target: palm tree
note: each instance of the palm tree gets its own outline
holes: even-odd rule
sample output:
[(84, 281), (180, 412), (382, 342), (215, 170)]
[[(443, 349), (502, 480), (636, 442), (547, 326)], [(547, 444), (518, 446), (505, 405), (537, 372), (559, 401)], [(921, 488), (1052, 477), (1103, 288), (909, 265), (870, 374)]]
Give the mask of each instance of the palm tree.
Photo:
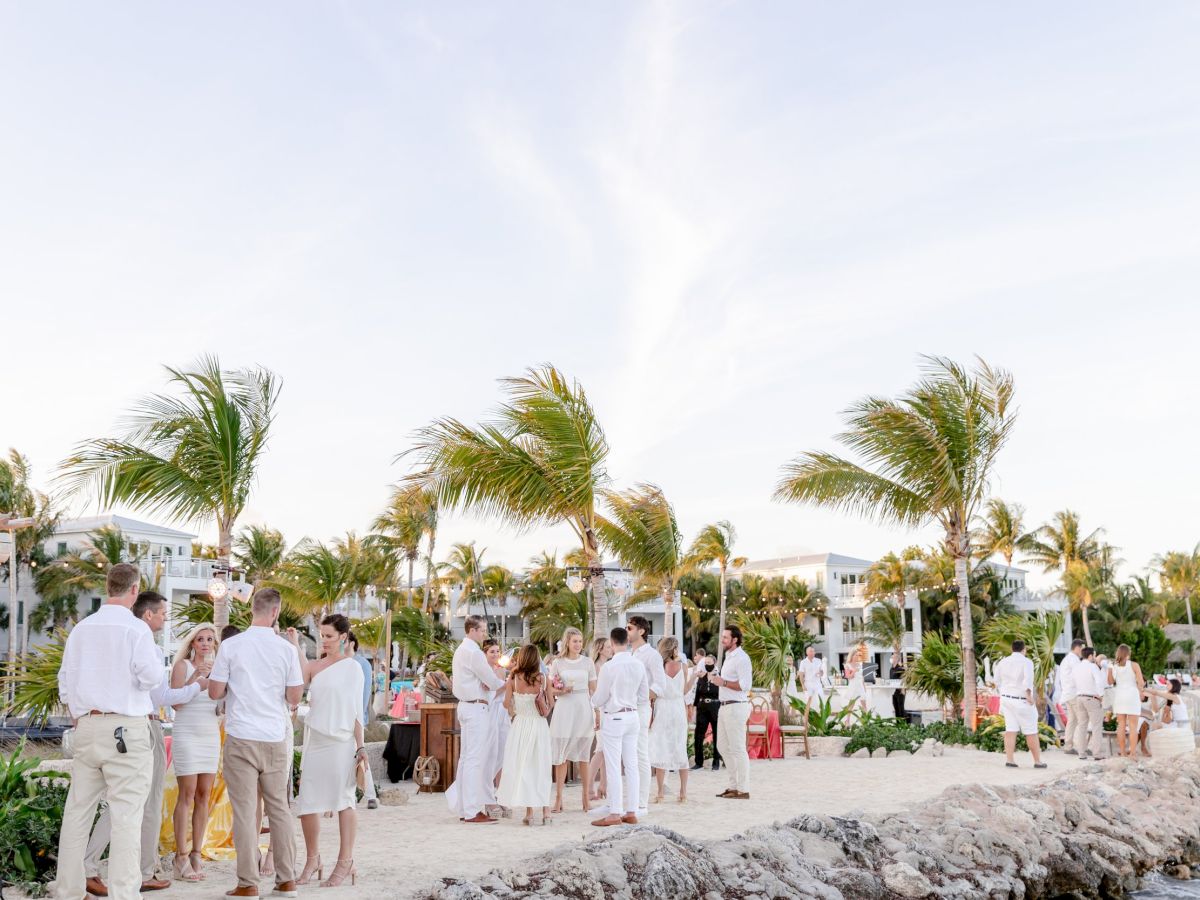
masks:
[(1051, 523), (1045, 524), (1035, 530), (1023, 550), (1027, 561), (1042, 566), (1044, 573), (1060, 572), (1063, 590), (1071, 603), (1072, 609), (1080, 612), (1086, 642), (1091, 643), (1088, 610), (1096, 597), (1103, 592), (1103, 572), (1091, 571), (1100, 560), (1102, 527), (1084, 535), (1081, 528), (1078, 514), (1068, 508), (1055, 514)]
[(304, 539), (287, 557), (275, 576), (267, 580), (266, 584), (279, 590), (285, 605), (297, 614), (319, 619), (328, 614), (342, 597), (352, 590), (354, 577), (352, 562), (335, 548), (321, 542)]
[(1089, 612), (1092, 607), (1105, 600), (1108, 595), (1109, 587), (1104, 577), (1103, 569), (1096, 560), (1086, 561), (1076, 559), (1067, 563), (1061, 579), (1061, 587), (1068, 600), (1070, 611), (1080, 613), (1085, 643), (1093, 646)]
[[(687, 556), (692, 565), (699, 566), (718, 564), (720, 575), (718, 639), (725, 629), (727, 612), (727, 572), (730, 567), (739, 568), (745, 565), (748, 561), (746, 557), (734, 557), (733, 548), (736, 541), (736, 530), (728, 520), (722, 520), (705, 526), (701, 529), (688, 551)], [(717, 652), (718, 666), (723, 658), (723, 648), (719, 644)]]
[[(371, 527), (377, 533), (372, 537), (389, 551), (397, 561), (407, 564), (407, 606), (414, 607), (414, 566), (420, 556), (420, 543), (427, 535), (431, 554), (434, 545), (437, 522), (436, 506), (422, 489), (411, 486), (398, 486), (393, 489), (387, 508), (375, 518)], [(383, 644), (386, 649), (385, 665), (390, 667), (392, 610), (389, 602), (384, 619)], [(421, 613), (428, 614), (431, 580), (431, 570), (426, 573)]]
[(1155, 556), (1151, 564), (1160, 573), (1160, 580), (1164, 588), (1183, 601), (1190, 635), (1192, 630), (1193, 622), (1191, 599), (1200, 585), (1200, 543), (1189, 552), (1175, 551)]
[(922, 651), (909, 665), (903, 678), (903, 685), (910, 691), (923, 693), (938, 699), (944, 709), (955, 709), (962, 700), (964, 686), (974, 681), (966, 676), (963, 670), (962, 649), (959, 643), (944, 638), (938, 631), (925, 632), (922, 643)]
[[(4, 564), (5, 580), (10, 582), (10, 596), (15, 597), (20, 589), (22, 569), (27, 569), (35, 575), (39, 566), (43, 566), (50, 560), (43, 548), (44, 543), (57, 529), (60, 517), (48, 495), (33, 488), (31, 481), (31, 467), (28, 459), (14, 449), (10, 449), (8, 460), (0, 459), (0, 517), (11, 517), (32, 520), (32, 524), (24, 527), (8, 529), (8, 536), (11, 543), (9, 558)], [(17, 610), (12, 610), (12, 620), (7, 624), (9, 638), (8, 659), (15, 660), (18, 655), (26, 652), (33, 613), (27, 611), (22, 622)]]
[(788, 681), (793, 666), (795, 649), (794, 626), (782, 616), (755, 617), (739, 610), (734, 616), (743, 633), (744, 648), (751, 659), (755, 682), (768, 685), (771, 695), (773, 707), (781, 714), (783, 710), (782, 692)]
[(902, 655), (904, 638), (907, 632), (904, 606), (891, 596), (877, 601), (870, 605), (870, 613), (864, 626), (864, 632), (867, 639), (874, 645), (891, 647), (893, 653), (898, 659)]
[(252, 593), (257, 591), (266, 579), (272, 576), (284, 560), (286, 549), (286, 542), (281, 532), (266, 526), (251, 525), (243, 529), (235, 539), (233, 549), (235, 563), (252, 586)]
[(987, 501), (984, 514), (976, 519), (974, 541), (977, 559), (985, 560), (997, 554), (1004, 558), (1006, 566), (1011, 568), (1015, 551), (1028, 549), (1035, 538), (1032, 533), (1023, 531), (1024, 507), (1015, 503), (1010, 504), (998, 498), (992, 498)]
[(596, 499), (608, 480), (605, 465), (609, 450), (605, 435), (581, 384), (568, 380), (555, 368), (547, 364), (522, 376), (501, 380), (510, 401), (501, 406), (493, 420), (474, 429), (454, 419), (441, 419), (421, 430), (414, 450), (424, 468), (410, 479), (428, 488), (441, 507), (489, 513), (518, 528), (564, 524), (571, 528), (585, 554), (594, 606), (593, 625), (595, 637), (602, 637), (608, 629), (608, 591), (601, 562)]
[(495, 564), (489, 566), (482, 571), (480, 578), (481, 587), (483, 594), (495, 599), (500, 628), (500, 638), (503, 643), (507, 643), (507, 607), (508, 597), (513, 594), (516, 586), (516, 580), (512, 571), (501, 565)]
[(680, 593), (681, 607), (688, 620), (688, 629), (691, 634), (694, 648), (702, 645), (701, 636), (720, 635), (719, 582), (718, 577), (708, 572), (692, 570), (681, 576), (676, 583)]
[[(83, 443), (63, 464), (63, 477), (73, 492), (94, 488), (98, 502), (104, 505), (123, 503), (137, 509), (166, 513), (174, 519), (198, 523), (215, 521), (218, 534), (218, 561), (228, 567), (235, 524), (247, 504), (269, 436), (279, 391), (278, 378), (264, 368), (222, 371), (216, 356), (202, 358), (190, 371), (168, 368), (169, 383), (179, 388), (181, 396), (153, 395), (142, 400), (128, 419), (128, 428), (123, 439), (98, 438)], [(228, 623), (228, 594), (215, 600), (214, 622), (219, 628)]]
[(565, 570), (558, 565), (557, 552), (544, 551), (530, 558), (529, 563), (528, 580), (533, 584), (562, 584), (565, 577)]
[(472, 600), (481, 592), (482, 559), (487, 548), (476, 550), (474, 541), (467, 543), (457, 543), (452, 546), (450, 554), (446, 561), (439, 565), (440, 581), (447, 586), (458, 586), (460, 590), (458, 601), (460, 609), (466, 603), (466, 611), (463, 615), (469, 615)]
[(828, 452), (807, 452), (787, 466), (774, 496), (778, 499), (853, 511), (885, 522), (916, 528), (935, 521), (943, 528), (945, 549), (954, 560), (959, 603), (965, 703), (972, 720), (975, 707), (976, 675), (973, 625), (970, 613), (968, 564), (971, 554), (970, 524), (986, 499), (992, 468), (1015, 423), (1012, 376), (981, 361), (974, 374), (948, 359), (926, 357), (925, 378), (898, 400), (869, 397), (853, 405), (847, 413), (848, 429), (839, 439), (862, 457), (865, 466)]
[(1152, 622), (1159, 625), (1166, 609), (1146, 577), (1135, 576), (1132, 582), (1116, 586), (1108, 600), (1096, 609), (1096, 624), (1103, 627), (1115, 646), (1143, 626)]
[(1063, 630), (1065, 622), (1062, 613), (1043, 613), (1036, 616), (1015, 613), (990, 619), (980, 628), (980, 638), (986, 654), (997, 661), (1010, 653), (1013, 641), (1019, 639), (1025, 642), (1027, 658), (1033, 662), (1035, 671), (1034, 686), (1040, 712), (1045, 712), (1045, 687), (1056, 669), (1054, 647)]
[(526, 609), (530, 640), (552, 649), (568, 627), (577, 628), (586, 635), (592, 629), (591, 610), (586, 591), (573, 592), (565, 587), (560, 587), (554, 592), (543, 597)]
[[(664, 636), (674, 634), (674, 604), (676, 580), (686, 567), (681, 544), (682, 540), (673, 508), (659, 487), (648, 484), (642, 484), (626, 491), (605, 493), (611, 515), (599, 519), (598, 526), (602, 540), (615, 554), (623, 565), (632, 570), (635, 576), (650, 586), (647, 593), (660, 596), (664, 604)], [(636, 593), (630, 602), (640, 599)]]

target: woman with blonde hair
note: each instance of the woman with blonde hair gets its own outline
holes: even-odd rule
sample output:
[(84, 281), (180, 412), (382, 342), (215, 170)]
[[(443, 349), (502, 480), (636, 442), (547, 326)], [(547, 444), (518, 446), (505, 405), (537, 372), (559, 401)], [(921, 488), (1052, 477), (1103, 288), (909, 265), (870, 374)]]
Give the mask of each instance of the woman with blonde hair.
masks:
[(1117, 722), (1117, 733), (1118, 755), (1132, 757), (1136, 754), (1136, 744), (1139, 735), (1141, 714), (1141, 698), (1145, 684), (1139, 665), (1131, 659), (1131, 650), (1127, 644), (1120, 644), (1116, 650), (1114, 663), (1108, 668), (1107, 683), (1114, 686), (1112, 710)]
[(687, 750), (688, 727), (684, 696), (690, 687), (689, 669), (680, 658), (678, 640), (672, 636), (664, 636), (658, 643), (657, 648), (664, 662), (665, 679), (654, 703), (654, 716), (649, 729), (649, 757), (657, 782), (657, 795), (652, 802), (659, 803), (663, 801), (665, 776), (668, 771), (678, 771), (680, 784), (678, 802), (685, 803), (689, 765)]
[(595, 731), (595, 714), (589, 698), (595, 689), (597, 677), (596, 668), (591, 658), (583, 654), (584, 638), (580, 629), (568, 626), (563, 635), (560, 654), (552, 660), (549, 669), (550, 691), (556, 699), (554, 715), (550, 723), (550, 731), (556, 790), (553, 812), (562, 812), (564, 786), (569, 762), (579, 765), (582, 788), (582, 809), (590, 812), (590, 760)]
[[(210, 811), (210, 802), (219, 767), (221, 740), (217, 701), (210, 699), (206, 691), (202, 691), (187, 703), (176, 706), (172, 730), (172, 758), (178, 789), (173, 819), (176, 852), (173, 867), (175, 879), (194, 882), (205, 878), (201, 864)], [(215, 625), (204, 623), (193, 628), (184, 638), (176, 654), (171, 671), (171, 686), (178, 688), (210, 674), (220, 642)], [(187, 852), (189, 823), (191, 827), (191, 852)]]
[(863, 668), (869, 656), (869, 651), (865, 642), (860, 642), (849, 655), (843, 672), (849, 683), (849, 688), (847, 696), (847, 706), (852, 707), (856, 704), (860, 705), (861, 713), (865, 714), (868, 710), (867, 696), (863, 674)]

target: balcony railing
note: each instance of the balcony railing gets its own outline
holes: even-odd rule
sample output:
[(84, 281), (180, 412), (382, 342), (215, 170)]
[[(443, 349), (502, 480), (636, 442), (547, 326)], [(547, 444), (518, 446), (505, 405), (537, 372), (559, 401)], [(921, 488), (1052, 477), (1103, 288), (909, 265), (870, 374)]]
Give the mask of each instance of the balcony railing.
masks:
[[(878, 647), (863, 630), (850, 630), (840, 632), (831, 632), (830, 636), (840, 639), (839, 646), (846, 647), (852, 646), (864, 641), (869, 645)], [(903, 639), (902, 646), (904, 650), (915, 650), (919, 647), (918, 636), (914, 632), (906, 631)]]

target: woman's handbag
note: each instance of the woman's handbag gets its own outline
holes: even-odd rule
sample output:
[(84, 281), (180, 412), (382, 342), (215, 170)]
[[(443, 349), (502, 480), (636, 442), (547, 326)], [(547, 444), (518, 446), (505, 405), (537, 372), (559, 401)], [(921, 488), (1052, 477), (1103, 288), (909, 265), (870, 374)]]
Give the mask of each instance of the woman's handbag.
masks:
[(358, 790), (365, 792), (367, 787), (368, 763), (365, 754), (357, 758), (355, 769), (356, 783)]
[(413, 781), (422, 787), (432, 787), (437, 784), (440, 779), (440, 764), (437, 758), (432, 756), (420, 756), (416, 760), (413, 771)]

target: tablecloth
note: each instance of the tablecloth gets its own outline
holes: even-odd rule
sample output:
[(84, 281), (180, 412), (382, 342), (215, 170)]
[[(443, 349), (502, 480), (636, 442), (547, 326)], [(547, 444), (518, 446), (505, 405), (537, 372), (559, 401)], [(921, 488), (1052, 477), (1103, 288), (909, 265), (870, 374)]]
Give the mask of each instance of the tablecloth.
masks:
[(767, 730), (766, 735), (747, 733), (747, 747), (749, 758), (756, 759), (783, 758), (783, 744), (778, 712), (770, 709), (766, 714), (766, 722)]
[(388, 779), (393, 783), (411, 778), (414, 765), (420, 753), (420, 734), (421, 728), (419, 722), (401, 722), (390, 725), (388, 738), (383, 754), (383, 758), (387, 764)]

